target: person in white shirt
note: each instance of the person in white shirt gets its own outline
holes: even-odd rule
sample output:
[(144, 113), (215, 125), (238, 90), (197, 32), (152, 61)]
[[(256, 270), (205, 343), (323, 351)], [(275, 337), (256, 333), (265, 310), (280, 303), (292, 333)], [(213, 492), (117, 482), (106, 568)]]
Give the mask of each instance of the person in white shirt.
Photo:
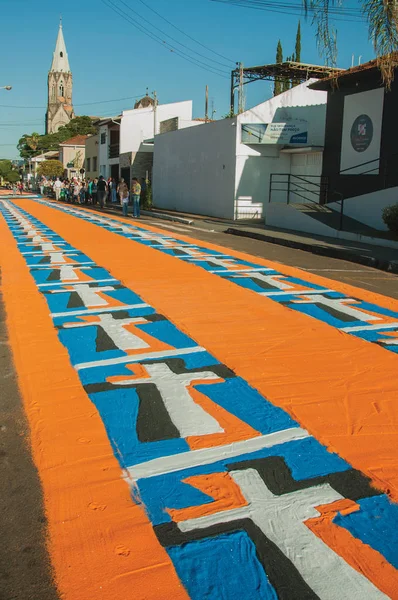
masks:
[(54, 188), (56, 199), (57, 200), (61, 199), (60, 198), (60, 194), (62, 186), (62, 183), (59, 178), (57, 178), (54, 184)]

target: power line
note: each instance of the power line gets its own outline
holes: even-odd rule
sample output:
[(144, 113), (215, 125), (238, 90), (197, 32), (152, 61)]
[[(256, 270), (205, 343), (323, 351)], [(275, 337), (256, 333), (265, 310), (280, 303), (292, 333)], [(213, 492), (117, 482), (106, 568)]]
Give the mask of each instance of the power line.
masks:
[[(169, 38), (174, 42), (178, 44), (190, 52), (199, 56), (212, 63), (220, 65), (230, 70), (230, 64), (221, 63), (218, 61), (210, 58), (206, 56), (195, 50), (193, 50), (188, 46), (184, 44), (165, 32), (154, 24), (150, 22), (137, 11), (129, 6), (124, 0), (119, 0), (119, 2), (125, 6), (128, 10), (134, 14), (146, 24), (158, 31), (163, 35)], [(199, 59), (194, 58), (195, 61)], [(212, 67), (215, 68), (219, 67)]]
[[(246, 8), (281, 14), (304, 16), (303, 4), (286, 3), (258, 0), (210, 0), (212, 1), (238, 7)], [(330, 7), (327, 12), (329, 20), (344, 22), (367, 22), (360, 9), (348, 8), (344, 10), (351, 12), (341, 12), (341, 8), (336, 8)], [(322, 9), (315, 7), (308, 7), (308, 13), (315, 17)]]
[[(101, 104), (108, 103), (125, 101), (133, 99), (141, 98), (146, 94), (140, 94), (140, 95), (110, 100), (98, 101), (80, 104), (74, 104), (75, 107), (88, 106)], [(46, 109), (48, 106), (26, 106), (10, 105), (6, 105), (0, 104), (0, 108), (5, 108), (28, 109)]]
[(184, 31), (176, 26), (176, 25), (167, 19), (148, 4), (143, 0), (139, 0), (140, 2), (160, 18), (164, 20), (168, 24), (191, 40), (207, 50), (212, 53), (232, 63), (236, 64), (234, 61), (215, 51), (207, 46)]
[(209, 65), (189, 55), (167, 42), (161, 39), (149, 30), (134, 20), (124, 11), (111, 0), (101, 0), (101, 2), (131, 24), (140, 31), (142, 32), (164, 48), (166, 48), (178, 56), (200, 68), (226, 79), (230, 78), (223, 73), (228, 73), (228, 72)]

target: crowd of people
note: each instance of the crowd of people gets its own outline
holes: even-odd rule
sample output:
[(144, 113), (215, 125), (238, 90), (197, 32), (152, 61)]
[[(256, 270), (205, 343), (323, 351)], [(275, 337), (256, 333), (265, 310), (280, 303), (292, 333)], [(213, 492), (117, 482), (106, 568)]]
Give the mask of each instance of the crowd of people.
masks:
[(113, 178), (106, 179), (101, 175), (99, 178), (82, 180), (76, 178), (71, 180), (58, 178), (54, 181), (50, 181), (44, 178), (40, 182), (40, 190), (41, 196), (52, 191), (57, 201), (64, 201), (74, 204), (98, 205), (102, 208), (108, 203), (116, 204), (120, 203), (122, 207), (124, 216), (128, 216), (128, 207), (131, 202), (133, 209), (133, 215), (136, 219), (140, 217), (140, 207), (144, 199), (147, 188), (146, 180), (143, 178), (140, 183), (137, 178), (133, 178), (131, 188), (127, 184), (123, 178), (118, 182)]

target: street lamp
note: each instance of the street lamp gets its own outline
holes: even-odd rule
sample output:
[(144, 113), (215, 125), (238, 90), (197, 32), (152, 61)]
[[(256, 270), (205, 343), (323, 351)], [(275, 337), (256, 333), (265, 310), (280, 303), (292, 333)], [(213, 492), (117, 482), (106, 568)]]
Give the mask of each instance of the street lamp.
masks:
[(1, 87), (0, 88), (0, 89), (4, 89), (8, 91), (12, 90), (12, 86), (3, 86)]

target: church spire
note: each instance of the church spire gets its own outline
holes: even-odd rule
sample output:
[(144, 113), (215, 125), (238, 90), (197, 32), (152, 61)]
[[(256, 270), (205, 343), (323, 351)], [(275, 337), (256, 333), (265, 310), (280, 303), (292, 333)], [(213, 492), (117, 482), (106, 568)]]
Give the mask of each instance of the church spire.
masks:
[(69, 73), (70, 69), (64, 36), (63, 35), (62, 18), (61, 16), (58, 35), (51, 68), (51, 72), (58, 72)]

